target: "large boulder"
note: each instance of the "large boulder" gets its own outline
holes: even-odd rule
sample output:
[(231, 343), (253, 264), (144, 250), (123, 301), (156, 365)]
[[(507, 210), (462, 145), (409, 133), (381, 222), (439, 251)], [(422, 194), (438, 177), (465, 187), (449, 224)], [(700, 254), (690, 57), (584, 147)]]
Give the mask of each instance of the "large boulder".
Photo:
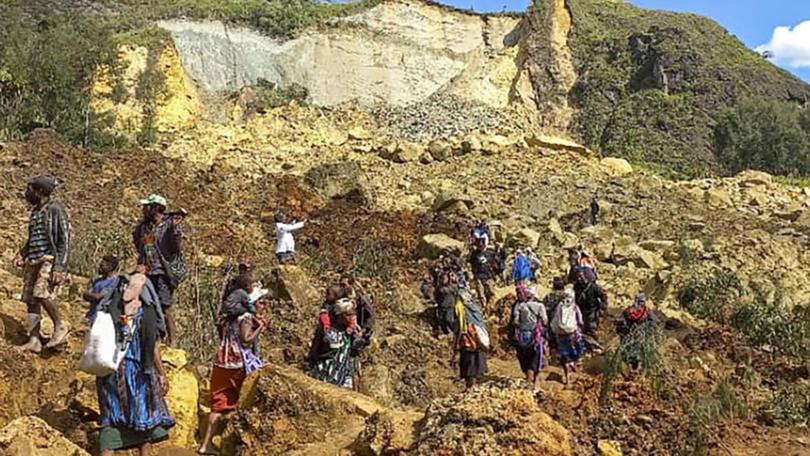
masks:
[(386, 410), (382, 410), (369, 417), (365, 427), (356, 440), (352, 447), (355, 453), (364, 456), (379, 456), (406, 452), (414, 445), (416, 425), (423, 417), (423, 413)]
[(457, 191), (449, 190), (442, 190), (435, 198), (431, 209), (436, 212), (450, 210), (457, 208), (462, 207), (466, 210), (472, 209), (474, 205), (473, 200)]
[(163, 348), (162, 353), (163, 360), (168, 369), (167, 375), (169, 383), (169, 389), (166, 398), (171, 415), (176, 420), (176, 424), (170, 432), (169, 444), (182, 448), (194, 448), (196, 444), (196, 434), (198, 422), (199, 384), (197, 377), (189, 368), (188, 358), (185, 351), (171, 348)]
[(464, 243), (448, 236), (444, 234), (428, 234), (422, 238), (417, 249), (417, 254), (421, 257), (431, 259), (436, 259), (446, 249), (448, 249), (459, 256), (465, 247)]
[(541, 410), (531, 393), (522, 382), (515, 380), (501, 380), (476, 387), (468, 392), (435, 401), (426, 411), (413, 453), (421, 455), (448, 454), (569, 456), (573, 455), (568, 431)]
[(798, 217), (793, 224), (799, 228), (810, 229), (810, 209), (805, 209)]
[(621, 176), (632, 173), (633, 169), (627, 160), (619, 158), (612, 157), (608, 157), (600, 160), (600, 165), (609, 173), (613, 175)]
[(385, 159), (397, 163), (407, 163), (419, 161), (425, 153), (421, 146), (407, 142), (400, 142), (395, 147), (381, 149), (380, 156)]
[(719, 207), (728, 207), (733, 206), (733, 201), (729, 193), (724, 190), (717, 188), (711, 188), (705, 192), (705, 200), (710, 206)]
[(536, 248), (540, 238), (540, 233), (529, 228), (523, 228), (511, 235), (506, 244), (516, 248)]
[(0, 454), (7, 456), (90, 456), (87, 452), (71, 442), (41, 419), (34, 416), (24, 416), (13, 421), (0, 431)]
[(761, 171), (747, 170), (738, 174), (737, 178), (741, 185), (746, 187), (759, 186), (766, 186), (773, 183), (773, 177), (769, 174)]

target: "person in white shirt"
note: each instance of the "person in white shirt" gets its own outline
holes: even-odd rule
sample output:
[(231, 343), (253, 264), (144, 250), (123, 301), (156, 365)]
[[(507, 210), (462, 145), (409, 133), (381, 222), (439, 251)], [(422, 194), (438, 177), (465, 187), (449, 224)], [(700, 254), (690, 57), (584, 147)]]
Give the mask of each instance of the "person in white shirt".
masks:
[(276, 249), (276, 256), (280, 264), (284, 264), (294, 262), (295, 246), (295, 240), (293, 236), (293, 232), (304, 227), (306, 221), (291, 221), (282, 212), (277, 212), (274, 216), (276, 224), (276, 236), (277, 240)]

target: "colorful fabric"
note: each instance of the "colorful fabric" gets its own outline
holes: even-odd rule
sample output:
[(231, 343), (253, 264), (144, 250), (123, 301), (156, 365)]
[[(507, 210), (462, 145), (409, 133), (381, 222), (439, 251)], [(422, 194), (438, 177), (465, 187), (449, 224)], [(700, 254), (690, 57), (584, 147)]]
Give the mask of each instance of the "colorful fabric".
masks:
[(514, 260), (511, 275), (511, 279), (517, 283), (534, 279), (534, 273), (529, 259), (524, 254), (518, 254)]
[(214, 365), (224, 369), (244, 369), (244, 364), (240, 334), (240, 322), (238, 317), (236, 318), (230, 317), (222, 327), (222, 335), (219, 347), (216, 354)]
[[(100, 414), (100, 426), (122, 428), (137, 431), (150, 431), (159, 426), (167, 428), (174, 426), (175, 422), (169, 414), (167, 403), (160, 393), (159, 379), (154, 367), (144, 365), (143, 338), (141, 325), (144, 312), (143, 307), (131, 321), (131, 340), (123, 361), (117, 372), (104, 377), (98, 377), (96, 382), (98, 394)], [(129, 327), (122, 324), (122, 331), (129, 331)]]
[[(345, 331), (339, 331), (339, 340), (340, 346), (335, 348), (329, 352), (328, 356), (315, 361), (312, 367), (312, 375), (316, 378), (322, 381), (347, 388), (353, 388), (353, 378), (355, 366), (355, 361), (351, 354), (352, 337)], [(334, 327), (330, 333), (334, 333), (336, 331)]]
[(28, 245), (26, 259), (30, 262), (35, 262), (46, 256), (52, 256), (55, 254), (51, 250), (47, 230), (46, 206), (32, 210), (29, 222), (29, 226)]
[(568, 335), (557, 336), (557, 340), (558, 352), (561, 362), (565, 363), (577, 361), (582, 355), (584, 350), (584, 347), (581, 334), (579, 332)]
[(182, 225), (173, 226), (170, 216), (166, 216), (156, 225), (152, 220), (144, 220), (136, 227), (133, 233), (133, 241), (138, 253), (138, 264), (146, 266), (148, 275), (161, 275), (166, 274), (160, 256), (167, 262), (173, 261), (182, 250), (183, 238)]
[(210, 382), (211, 406), (211, 411), (215, 413), (226, 413), (234, 411), (237, 407), (242, 385), (246, 377), (245, 369), (225, 369), (214, 365), (212, 372)]

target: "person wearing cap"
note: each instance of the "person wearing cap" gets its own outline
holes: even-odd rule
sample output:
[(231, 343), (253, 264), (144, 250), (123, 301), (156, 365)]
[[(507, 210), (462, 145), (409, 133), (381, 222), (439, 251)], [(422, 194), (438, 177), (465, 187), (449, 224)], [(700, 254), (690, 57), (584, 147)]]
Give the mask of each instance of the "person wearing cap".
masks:
[(276, 236), (277, 240), (275, 254), (280, 264), (294, 263), (295, 247), (295, 239), (292, 233), (304, 227), (306, 221), (291, 221), (288, 216), (281, 212), (276, 212), (274, 216), (276, 231)]
[(527, 287), (525, 283), (517, 284), (516, 291), (517, 299), (512, 309), (512, 321), (517, 358), (530, 388), (535, 392), (539, 391), (540, 371), (543, 367), (545, 350), (543, 336), (545, 328), (548, 324), (548, 316), (544, 305), (536, 297), (537, 291), (535, 287)]
[(256, 286), (252, 273), (246, 271), (237, 277), (235, 283), (237, 287), (227, 298), (220, 309), (217, 322), (220, 333), (220, 343), (214, 361), (210, 381), (211, 407), (206, 435), (198, 450), (198, 454), (218, 454), (213, 445), (213, 438), (224, 430), (224, 416), (236, 410), (242, 387), (247, 376), (261, 368), (263, 364), (258, 355), (258, 338), (267, 326), (264, 317), (267, 301), (268, 290)]
[(167, 329), (167, 344), (173, 346), (175, 339), (175, 325), (173, 313), (171, 309), (173, 296), (178, 284), (170, 276), (167, 270), (167, 265), (173, 262), (182, 252), (183, 235), (182, 226), (184, 216), (180, 214), (166, 215), (167, 201), (162, 195), (152, 194), (140, 201), (143, 212), (143, 217), (133, 231), (133, 240), (138, 256), (137, 272), (146, 274), (152, 283), (160, 298), (162, 310), (165, 317)]
[(308, 358), (310, 374), (315, 378), (325, 382), (350, 389), (354, 388), (356, 360), (356, 350), (353, 350), (358, 332), (356, 310), (355, 304), (349, 299), (344, 297), (337, 300), (332, 308), (331, 317), (331, 327), (327, 329), (319, 322), (312, 339)]
[(21, 299), (27, 304), (26, 327), (30, 340), (18, 349), (38, 353), (42, 350), (41, 321), (41, 310), (43, 307), (52, 320), (54, 327), (53, 335), (44, 348), (55, 347), (65, 342), (69, 329), (62, 319), (57, 306), (56, 288), (64, 282), (69, 258), (70, 234), (69, 220), (64, 206), (51, 196), (57, 185), (56, 179), (50, 175), (42, 175), (28, 181), (25, 193), (25, 199), (32, 207), (28, 227), (28, 235), (26, 241), (16, 255), (14, 261), (15, 266), (24, 269), (24, 287)]

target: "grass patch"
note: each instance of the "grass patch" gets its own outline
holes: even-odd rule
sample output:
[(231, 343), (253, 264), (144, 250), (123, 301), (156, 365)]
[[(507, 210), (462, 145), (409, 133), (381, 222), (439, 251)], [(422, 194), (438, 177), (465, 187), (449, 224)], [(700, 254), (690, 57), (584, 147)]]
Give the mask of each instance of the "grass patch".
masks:
[(69, 269), (71, 273), (87, 277), (94, 277), (97, 273), (98, 265), (103, 256), (112, 254), (117, 256), (122, 269), (127, 261), (135, 257), (131, 234), (127, 231), (120, 228), (109, 227), (86, 230), (77, 230), (76, 235), (72, 240), (69, 261)]
[(721, 380), (710, 393), (696, 395), (688, 411), (688, 421), (691, 437), (686, 445), (692, 455), (707, 455), (712, 446), (722, 444), (720, 440), (716, 437), (718, 434), (717, 430), (725, 421), (739, 419), (747, 419), (750, 415), (748, 408), (740, 399), (728, 380)]
[(366, 278), (379, 280), (382, 284), (389, 284), (393, 281), (395, 261), (393, 248), (381, 241), (371, 241), (361, 242), (356, 248), (353, 257), (353, 272), (355, 277), (360, 278)]
[(797, 425), (810, 426), (810, 383), (805, 382), (784, 386), (777, 391), (769, 407), (769, 415), (772, 416), (776, 424), (780, 426), (790, 426)]

